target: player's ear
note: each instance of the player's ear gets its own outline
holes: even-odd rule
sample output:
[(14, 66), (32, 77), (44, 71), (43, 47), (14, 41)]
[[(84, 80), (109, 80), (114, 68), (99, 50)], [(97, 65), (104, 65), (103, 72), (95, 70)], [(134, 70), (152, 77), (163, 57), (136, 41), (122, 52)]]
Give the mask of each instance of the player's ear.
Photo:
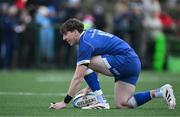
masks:
[(74, 32), (73, 32), (77, 38), (78, 36), (79, 38), (80, 33), (76, 30), (74, 30)]

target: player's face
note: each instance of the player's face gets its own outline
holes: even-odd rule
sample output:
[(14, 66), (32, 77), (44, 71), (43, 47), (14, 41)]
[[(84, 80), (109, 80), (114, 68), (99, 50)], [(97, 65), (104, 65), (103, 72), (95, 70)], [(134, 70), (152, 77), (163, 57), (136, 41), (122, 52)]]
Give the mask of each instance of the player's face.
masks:
[(64, 34), (63, 35), (63, 40), (65, 41), (71, 46), (78, 42), (78, 39), (80, 35), (78, 31), (76, 30), (74, 31), (69, 31)]

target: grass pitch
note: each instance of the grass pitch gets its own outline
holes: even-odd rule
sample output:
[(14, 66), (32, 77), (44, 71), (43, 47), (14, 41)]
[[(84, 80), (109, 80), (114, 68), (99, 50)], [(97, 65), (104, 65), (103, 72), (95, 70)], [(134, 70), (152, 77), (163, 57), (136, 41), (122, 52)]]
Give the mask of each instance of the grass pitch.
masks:
[[(176, 109), (172, 110), (169, 110), (164, 100), (162, 99), (155, 99), (151, 101), (146, 104), (135, 109), (114, 109), (113, 88), (114, 84), (112, 79), (102, 75), (100, 75), (100, 80), (103, 91), (111, 106), (111, 110), (83, 110), (72, 107), (72, 104), (69, 104), (67, 108), (60, 110), (54, 110), (48, 109), (49, 103), (54, 101), (54, 102), (63, 100), (64, 96), (65, 96), (71, 79), (74, 72), (70, 70), (56, 71), (50, 70), (46, 71), (34, 70), (32, 71), (0, 71), (0, 116), (48, 116), (71, 117), (100, 117), (105, 116), (103, 117), (116, 116), (180, 116), (180, 108), (179, 104), (180, 100), (180, 73), (159, 72), (147, 71), (143, 71), (137, 84), (136, 91), (143, 91), (160, 87), (166, 83), (172, 84), (175, 92), (175, 96), (177, 101)], [(82, 87), (86, 85), (82, 84)]]

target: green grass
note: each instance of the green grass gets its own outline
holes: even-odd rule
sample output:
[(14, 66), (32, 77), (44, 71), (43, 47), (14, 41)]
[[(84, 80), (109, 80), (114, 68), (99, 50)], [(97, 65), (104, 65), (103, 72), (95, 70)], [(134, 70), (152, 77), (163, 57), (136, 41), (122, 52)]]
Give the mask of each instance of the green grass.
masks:
[[(141, 75), (139, 81), (137, 85), (137, 91), (142, 91), (157, 88), (162, 85), (166, 83), (172, 84), (175, 91), (177, 101), (177, 105), (175, 110), (169, 110), (164, 100), (160, 99), (155, 99), (151, 101), (146, 104), (135, 109), (114, 109), (113, 92), (113, 86), (114, 84), (112, 79), (101, 75), (100, 81), (102, 85), (103, 90), (111, 106), (111, 110), (85, 110), (77, 109), (73, 108), (70, 103), (66, 109), (58, 110), (52, 110), (48, 109), (49, 103), (53, 101), (61, 101), (66, 94), (69, 84), (71, 78), (73, 74), (73, 71), (51, 71), (53, 70), (45, 71), (34, 70), (32, 71), (1, 71), (0, 74), (0, 116), (46, 116), (75, 117), (73, 116), (80, 117), (97, 117), (106, 116), (104, 117), (111, 116), (180, 116), (180, 107), (178, 103), (180, 100), (180, 91), (179, 93), (180, 85), (180, 73), (172, 74), (174, 73), (162, 72), (144, 71)], [(83, 83), (82, 87), (85, 85)]]

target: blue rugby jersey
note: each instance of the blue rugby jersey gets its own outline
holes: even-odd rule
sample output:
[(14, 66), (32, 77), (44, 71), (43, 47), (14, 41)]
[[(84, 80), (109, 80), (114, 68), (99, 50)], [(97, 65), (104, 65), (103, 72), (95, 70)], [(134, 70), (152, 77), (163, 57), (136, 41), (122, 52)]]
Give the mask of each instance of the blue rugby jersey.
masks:
[(80, 39), (79, 45), (77, 51), (77, 64), (85, 64), (90, 63), (90, 59), (94, 56), (99, 55), (121, 55), (130, 57), (134, 57), (138, 55), (134, 52), (134, 51), (125, 41), (114, 35), (106, 32), (100, 31), (102, 30), (93, 29), (89, 29), (81, 34)]

